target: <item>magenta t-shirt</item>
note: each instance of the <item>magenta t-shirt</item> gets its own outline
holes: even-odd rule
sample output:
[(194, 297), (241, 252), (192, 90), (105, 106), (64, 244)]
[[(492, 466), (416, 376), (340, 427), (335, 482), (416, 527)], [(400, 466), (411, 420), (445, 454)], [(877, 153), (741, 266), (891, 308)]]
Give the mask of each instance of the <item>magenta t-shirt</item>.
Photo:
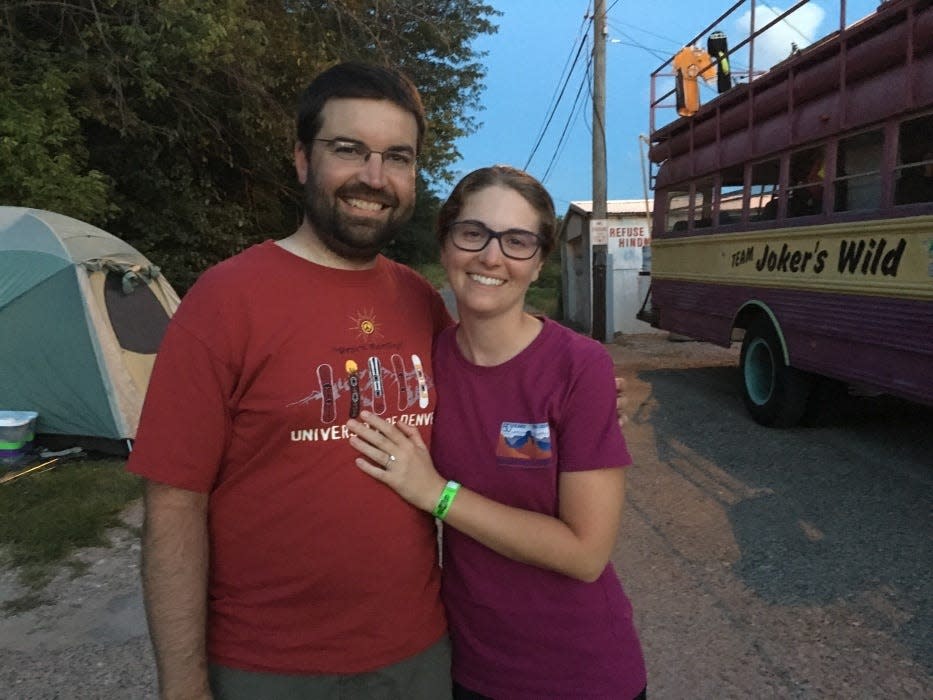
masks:
[[(616, 419), (613, 364), (602, 345), (546, 319), (541, 333), (523, 352), (500, 366), (482, 367), (469, 363), (457, 348), (453, 326), (438, 335), (434, 358), (438, 394), (432, 455), (440, 474), (503, 504), (557, 516), (559, 472), (624, 467), (632, 462)], [(593, 584), (505, 558), (450, 527), (445, 526), (442, 589), (453, 645), (453, 678), (464, 687), (499, 700), (554, 698), (633, 698), (646, 686), (646, 670), (632, 616), (632, 607), (611, 564)]]

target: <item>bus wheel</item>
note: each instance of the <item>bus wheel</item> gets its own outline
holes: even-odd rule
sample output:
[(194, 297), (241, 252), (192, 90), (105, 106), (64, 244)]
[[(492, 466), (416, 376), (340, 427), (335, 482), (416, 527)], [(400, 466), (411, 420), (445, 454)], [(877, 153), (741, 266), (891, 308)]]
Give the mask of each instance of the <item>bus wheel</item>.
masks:
[(767, 319), (759, 318), (752, 321), (746, 331), (741, 350), (741, 366), (745, 405), (756, 422), (770, 427), (789, 427), (797, 424), (804, 415), (812, 383), (812, 376), (787, 365), (784, 361), (780, 342), (776, 331)]

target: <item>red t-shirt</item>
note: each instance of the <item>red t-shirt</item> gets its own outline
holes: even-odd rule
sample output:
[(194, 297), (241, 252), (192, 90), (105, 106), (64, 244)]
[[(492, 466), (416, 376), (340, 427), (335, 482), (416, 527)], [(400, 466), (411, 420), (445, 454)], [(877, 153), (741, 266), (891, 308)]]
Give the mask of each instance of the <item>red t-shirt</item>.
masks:
[(346, 271), (319, 266), (289, 253), (270, 240), (208, 270), (184, 298), (159, 351), (128, 469), (151, 480), (209, 494), (210, 561), (208, 651), (211, 662), (243, 669), (284, 673), (358, 673), (406, 659), (436, 642), (445, 632), (433, 518), (404, 503), (392, 490), (361, 472), (353, 463), (358, 453), (347, 444), (346, 419), (360, 407), (422, 427), (423, 439), (429, 440), (435, 400), (431, 360), (432, 338), (451, 321), (437, 292), (416, 273), (381, 256), (372, 270)]

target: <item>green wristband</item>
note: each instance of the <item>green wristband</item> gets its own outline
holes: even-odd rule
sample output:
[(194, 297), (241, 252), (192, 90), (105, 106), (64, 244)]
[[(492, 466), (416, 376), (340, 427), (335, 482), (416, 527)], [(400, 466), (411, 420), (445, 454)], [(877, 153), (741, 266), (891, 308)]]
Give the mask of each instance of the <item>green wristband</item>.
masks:
[(445, 518), (460, 488), (460, 484), (450, 479), (445, 486), (438, 501), (433, 511), (433, 516), (441, 520)]

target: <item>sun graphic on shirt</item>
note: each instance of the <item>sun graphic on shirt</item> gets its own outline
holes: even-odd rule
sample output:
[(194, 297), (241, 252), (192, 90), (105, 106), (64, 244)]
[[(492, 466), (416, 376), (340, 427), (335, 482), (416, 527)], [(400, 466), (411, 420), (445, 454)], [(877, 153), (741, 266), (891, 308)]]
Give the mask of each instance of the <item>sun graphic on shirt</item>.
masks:
[(372, 310), (367, 310), (352, 316), (351, 319), (353, 324), (351, 330), (358, 333), (361, 339), (370, 340), (381, 338), (382, 334), (378, 331), (375, 315)]

